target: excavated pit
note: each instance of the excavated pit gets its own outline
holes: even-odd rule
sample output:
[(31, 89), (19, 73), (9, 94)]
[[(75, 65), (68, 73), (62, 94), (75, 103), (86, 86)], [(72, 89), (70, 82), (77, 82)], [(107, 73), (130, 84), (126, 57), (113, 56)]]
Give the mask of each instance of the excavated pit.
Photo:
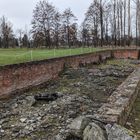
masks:
[[(31, 91), (15, 97), (5, 101), (0, 101), (0, 112), (1, 110), (0, 119), (0, 139), (4, 140), (11, 139), (24, 140), (22, 139), (31, 140), (44, 140), (42, 139), (52, 140), (59, 139), (57, 140), (66, 139), (70, 139), (68, 125), (77, 117), (83, 115), (91, 115), (95, 114), (98, 109), (105, 103), (106, 103), (108, 98), (113, 92), (134, 70), (138, 65), (135, 61), (129, 60), (112, 60), (100, 65), (94, 65), (86, 67), (82, 67), (77, 69), (68, 69), (63, 72), (57, 80), (51, 81), (43, 88), (39, 89), (34, 89)], [(44, 100), (46, 99), (40, 100), (36, 97), (43, 97), (40, 95), (44, 95), (50, 98), (50, 94), (57, 95), (58, 98), (52, 98), (55, 100)], [(72, 138), (77, 140), (79, 138)]]

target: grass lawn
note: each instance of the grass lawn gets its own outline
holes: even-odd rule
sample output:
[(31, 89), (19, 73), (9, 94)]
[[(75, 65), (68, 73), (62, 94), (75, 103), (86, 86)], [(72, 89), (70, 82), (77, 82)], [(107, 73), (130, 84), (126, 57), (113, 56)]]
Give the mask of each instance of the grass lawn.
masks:
[(102, 49), (96, 48), (84, 48), (68, 49), (54, 49), (50, 50), (46, 49), (27, 49), (23, 48), (21, 49), (17, 48), (19, 49), (0, 49), (0, 66), (11, 64), (14, 64), (19, 63), (32, 61), (39, 60), (47, 59), (52, 58), (66, 56), (80, 54), (92, 52), (99, 51)]

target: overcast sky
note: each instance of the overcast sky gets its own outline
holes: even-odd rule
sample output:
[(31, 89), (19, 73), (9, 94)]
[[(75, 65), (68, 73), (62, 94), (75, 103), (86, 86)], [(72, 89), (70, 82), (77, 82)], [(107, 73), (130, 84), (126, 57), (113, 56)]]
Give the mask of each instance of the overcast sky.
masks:
[[(25, 28), (25, 25), (28, 26), (28, 30), (30, 27), (30, 25), (32, 17), (32, 12), (36, 4), (39, 0), (0, 0), (0, 16), (4, 15), (5, 16), (11, 21), (14, 26), (14, 30), (18, 29), (19, 28)], [(53, 3), (53, 5), (55, 5), (56, 9), (57, 7), (59, 11), (63, 11), (65, 8), (69, 8), (70, 7), (75, 15), (76, 15), (79, 21), (77, 22), (80, 23), (81, 23), (84, 18), (84, 14), (86, 11), (88, 7), (92, 1), (93, 0), (49, 0), (49, 2)]]

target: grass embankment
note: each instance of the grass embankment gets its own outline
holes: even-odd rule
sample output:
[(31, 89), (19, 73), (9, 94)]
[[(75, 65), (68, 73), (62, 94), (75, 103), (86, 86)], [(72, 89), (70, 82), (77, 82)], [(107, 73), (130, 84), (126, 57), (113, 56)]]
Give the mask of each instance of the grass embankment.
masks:
[(23, 49), (15, 48), (17, 49), (13, 48), (15, 49), (0, 49), (0, 66), (11, 64), (15, 64), (19, 63), (32, 61), (39, 60), (47, 59), (52, 58), (67, 56), (73, 55), (86, 53), (93, 52), (101, 50), (102, 49), (96, 48), (83, 48), (67, 49), (51, 49), (53, 50), (45, 49), (29, 49), (21, 48)]

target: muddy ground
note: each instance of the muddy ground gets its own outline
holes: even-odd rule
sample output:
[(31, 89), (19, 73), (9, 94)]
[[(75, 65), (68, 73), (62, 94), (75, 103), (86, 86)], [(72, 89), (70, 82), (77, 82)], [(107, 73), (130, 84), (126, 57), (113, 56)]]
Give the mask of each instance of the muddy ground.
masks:
[[(36, 89), (36, 88), (31, 91), (15, 97), (11, 99), (4, 101), (0, 101), (0, 139), (5, 140), (52, 140), (59, 139), (67, 137), (69, 131), (68, 126), (72, 121), (72, 120), (81, 115), (92, 115), (105, 103), (106, 103), (108, 98), (113, 92), (127, 77), (133, 70), (137, 67), (138, 63), (131, 60), (112, 60), (100, 65), (94, 65), (80, 68), (76, 69), (68, 69), (63, 72), (58, 79), (54, 81), (50, 81), (45, 87), (40, 89)], [(49, 95), (54, 93), (59, 96), (55, 100), (51, 101), (45, 100), (38, 101), (33, 97), (36, 95)]]

